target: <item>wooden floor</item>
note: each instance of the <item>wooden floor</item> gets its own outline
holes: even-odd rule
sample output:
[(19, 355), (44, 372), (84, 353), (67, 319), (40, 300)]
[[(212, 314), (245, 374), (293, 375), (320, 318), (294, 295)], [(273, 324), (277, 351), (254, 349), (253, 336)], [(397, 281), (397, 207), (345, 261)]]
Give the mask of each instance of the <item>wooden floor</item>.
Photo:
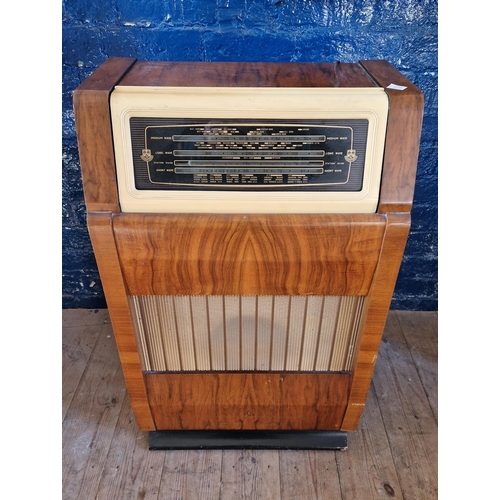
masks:
[(63, 465), (63, 500), (163, 499), (172, 500), (248, 499), (265, 500), (291, 499), (360, 500), (383, 499), (431, 500), (437, 497), (437, 312), (390, 312), (365, 411), (358, 432), (348, 434), (348, 451), (228, 450), (172, 451), (148, 451), (147, 434), (137, 430), (127, 395), (107, 310), (63, 310)]

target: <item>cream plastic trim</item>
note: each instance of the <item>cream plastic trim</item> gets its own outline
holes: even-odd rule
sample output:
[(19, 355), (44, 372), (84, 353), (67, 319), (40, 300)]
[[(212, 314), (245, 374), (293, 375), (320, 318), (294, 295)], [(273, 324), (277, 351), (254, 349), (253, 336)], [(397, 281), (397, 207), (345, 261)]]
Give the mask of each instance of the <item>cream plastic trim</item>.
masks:
[[(122, 212), (159, 213), (373, 213), (377, 210), (388, 110), (388, 100), (383, 88), (261, 88), (205, 87), (139, 87), (117, 86), (113, 92), (110, 101), (120, 204)], [(363, 185), (360, 192), (281, 192), (212, 191), (208, 190), (176, 191), (136, 190), (134, 184), (131, 137), (129, 123), (131, 117), (238, 119), (283, 119), (287, 120), (314, 119), (367, 119), (369, 123)]]

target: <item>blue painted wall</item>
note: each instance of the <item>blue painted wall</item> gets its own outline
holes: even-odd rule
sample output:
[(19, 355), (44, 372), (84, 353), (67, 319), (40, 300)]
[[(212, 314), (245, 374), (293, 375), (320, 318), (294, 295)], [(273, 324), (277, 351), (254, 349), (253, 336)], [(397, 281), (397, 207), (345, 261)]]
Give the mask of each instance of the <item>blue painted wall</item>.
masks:
[(437, 310), (437, 32), (437, 0), (116, 0), (63, 0), (63, 125), (62, 130), (63, 152), (63, 308), (98, 308), (106, 305), (87, 231), (72, 106), (72, 93), (79, 84), (109, 57), (132, 57), (145, 60), (238, 61), (356, 62), (363, 59), (386, 59), (420, 88), (425, 96), (426, 103), (411, 231), (392, 305), (393, 309), (420, 310)]

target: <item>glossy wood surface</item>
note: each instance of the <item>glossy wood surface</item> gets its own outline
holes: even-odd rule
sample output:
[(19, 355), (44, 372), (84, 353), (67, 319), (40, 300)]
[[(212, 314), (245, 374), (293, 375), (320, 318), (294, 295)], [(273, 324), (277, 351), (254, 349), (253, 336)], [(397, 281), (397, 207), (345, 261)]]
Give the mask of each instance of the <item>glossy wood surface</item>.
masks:
[(143, 430), (155, 430), (154, 424), (152, 420), (147, 398), (134, 331), (124, 284), (118, 260), (111, 224), (111, 214), (104, 214), (88, 213), (88, 227), (109, 310), (117, 345), (130, 399), (134, 410), (139, 427)]
[[(360, 64), (174, 63), (134, 63), (134, 59), (109, 59), (75, 91), (75, 114), (89, 230), (107, 302), (134, 415), (141, 430), (188, 428), (330, 429), (355, 430), (363, 412), (381, 339), (409, 229), (423, 105), (421, 92), (385, 61), (364, 61)], [(122, 214), (119, 207), (109, 112), (109, 94), (117, 83), (128, 85), (257, 86), (287, 87), (374, 86), (374, 82), (385, 88), (390, 100), (390, 108), (378, 214), (340, 215), (322, 215)], [(139, 295), (367, 295), (362, 321), (361, 335), (352, 376), (341, 374), (192, 373), (143, 375), (127, 298), (128, 294)], [(408, 86), (404, 91), (386, 89), (390, 83)]]
[(249, 372), (185, 373), (147, 373), (145, 377), (152, 413), (157, 428), (166, 430), (197, 429), (236, 429), (249, 430), (253, 429), (338, 430), (345, 410), (349, 385), (350, 375), (342, 373), (329, 374), (319, 373), (269, 373)]
[[(410, 212), (412, 206), (420, 142), (420, 138), (424, 107), (424, 100), (423, 95), (419, 89), (386, 61), (362, 61), (361, 63), (379, 85), (383, 87), (389, 99), (389, 112), (386, 137), (386, 146), (384, 155), (380, 197), (378, 213), (397, 212)], [(392, 84), (407, 88), (403, 90), (386, 88)]]
[(364, 316), (361, 324), (359, 349), (356, 358), (352, 384), (350, 390), (347, 410), (342, 425), (342, 430), (349, 431), (356, 430), (363, 412), (387, 317), (404, 250), (410, 226), (410, 214), (388, 214), (388, 224), (381, 252), (380, 259), (364, 309)]
[(73, 100), (74, 104), (75, 122), (84, 190), (85, 201), (88, 211), (107, 211), (118, 212), (119, 208), (114, 155), (109, 106), (109, 97), (115, 85), (133, 64), (135, 60), (122, 58), (110, 58), (102, 65), (75, 90)]
[(271, 63), (249, 62), (147, 62), (139, 61), (126, 76), (120, 84), (127, 86), (183, 86), (234, 87), (372, 87), (377, 86), (359, 64), (351, 63)]
[(377, 215), (300, 215), (279, 214), (273, 215), (207, 214), (121, 214), (113, 218), (113, 227), (124, 278), (130, 295), (367, 295), (377, 263), (386, 222), (385, 217)]

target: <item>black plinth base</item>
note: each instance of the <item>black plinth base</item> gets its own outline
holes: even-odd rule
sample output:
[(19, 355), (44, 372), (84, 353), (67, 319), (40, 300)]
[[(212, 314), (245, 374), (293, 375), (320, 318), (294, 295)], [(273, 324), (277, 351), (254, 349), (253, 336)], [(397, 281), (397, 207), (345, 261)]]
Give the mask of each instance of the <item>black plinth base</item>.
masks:
[(201, 449), (273, 449), (316, 450), (347, 450), (347, 433), (338, 431), (264, 431), (258, 430), (246, 431), (230, 430), (198, 431), (198, 430), (182, 431), (154, 431), (149, 433), (149, 450)]

